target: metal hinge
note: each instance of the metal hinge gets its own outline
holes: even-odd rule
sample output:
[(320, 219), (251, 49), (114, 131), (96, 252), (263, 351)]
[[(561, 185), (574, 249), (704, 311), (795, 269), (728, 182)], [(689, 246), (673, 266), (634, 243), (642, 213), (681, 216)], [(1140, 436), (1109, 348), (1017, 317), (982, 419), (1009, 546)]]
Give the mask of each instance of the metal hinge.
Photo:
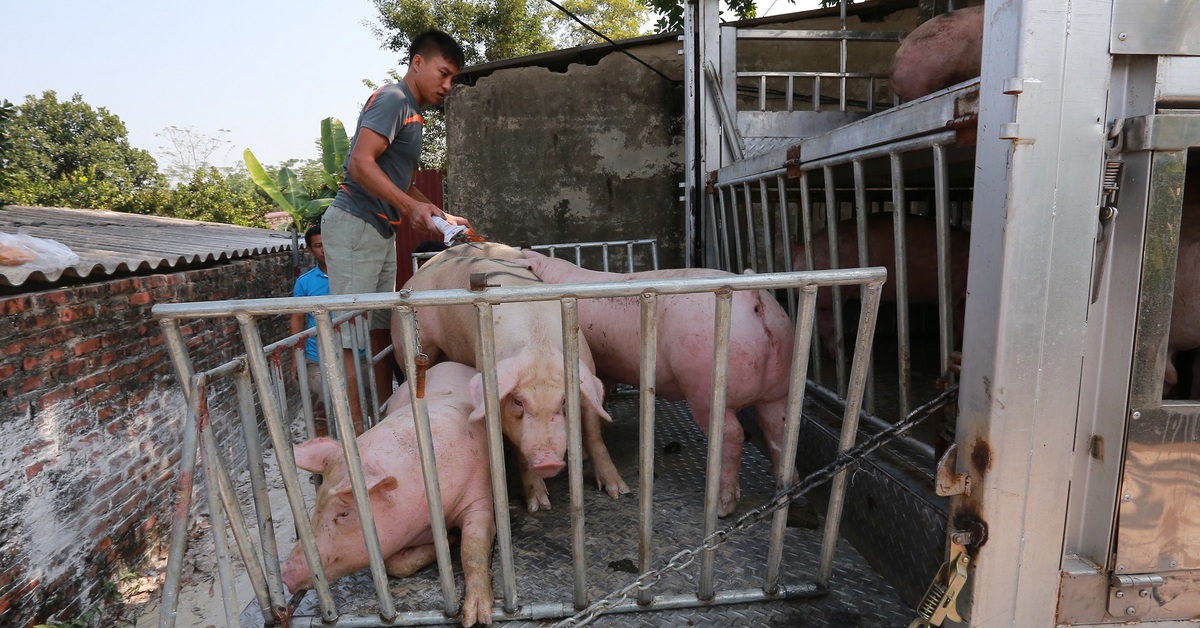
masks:
[(957, 598), (967, 580), (967, 569), (971, 561), (966, 546), (954, 539), (956, 535), (952, 535), (950, 560), (941, 567), (927, 591), (917, 610), (918, 617), (910, 624), (908, 628), (928, 628), (934, 626), (941, 626), (947, 618), (957, 623), (963, 621), (956, 608)]
[(1113, 159), (1106, 161), (1103, 175), (1102, 188), (1103, 201), (1098, 214), (1099, 226), (1093, 275), (1091, 303), (1096, 303), (1107, 264), (1113, 237), (1113, 230), (1118, 212), (1116, 205), (1118, 199), (1123, 168), (1123, 162)]
[(1131, 619), (1138, 618), (1150, 612), (1154, 595), (1154, 589), (1164, 583), (1163, 577), (1156, 574), (1140, 574), (1138, 575), (1113, 575), (1110, 579), (1110, 587), (1108, 603), (1108, 613), (1116, 618)]

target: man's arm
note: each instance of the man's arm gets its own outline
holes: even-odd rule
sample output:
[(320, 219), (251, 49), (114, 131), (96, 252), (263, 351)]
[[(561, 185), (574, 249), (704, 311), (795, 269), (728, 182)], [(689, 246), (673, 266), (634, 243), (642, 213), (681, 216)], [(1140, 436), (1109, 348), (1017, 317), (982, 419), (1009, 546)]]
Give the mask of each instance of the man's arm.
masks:
[(441, 235), (432, 219), (435, 216), (443, 217), (452, 224), (469, 224), (462, 218), (446, 214), (412, 186), (407, 192), (399, 189), (387, 176), (378, 165), (376, 161), (389, 144), (386, 137), (366, 127), (362, 127), (349, 160), (349, 171), (354, 180), (361, 185), (373, 196), (400, 209), (415, 229), (435, 235)]
[(295, 335), (305, 330), (306, 315), (303, 313), (295, 313), (290, 316), (289, 327), (290, 335)]

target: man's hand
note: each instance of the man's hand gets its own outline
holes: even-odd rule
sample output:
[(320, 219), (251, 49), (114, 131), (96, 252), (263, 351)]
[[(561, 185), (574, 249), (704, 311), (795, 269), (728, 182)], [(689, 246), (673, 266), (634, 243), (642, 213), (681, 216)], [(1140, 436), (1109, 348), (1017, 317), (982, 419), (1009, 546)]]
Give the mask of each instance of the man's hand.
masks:
[(470, 227), (470, 223), (468, 219), (446, 213), (432, 203), (426, 202), (420, 202), (413, 208), (412, 213), (408, 216), (414, 229), (426, 232), (440, 239), (442, 234), (433, 221), (434, 216), (443, 218), (452, 225)]

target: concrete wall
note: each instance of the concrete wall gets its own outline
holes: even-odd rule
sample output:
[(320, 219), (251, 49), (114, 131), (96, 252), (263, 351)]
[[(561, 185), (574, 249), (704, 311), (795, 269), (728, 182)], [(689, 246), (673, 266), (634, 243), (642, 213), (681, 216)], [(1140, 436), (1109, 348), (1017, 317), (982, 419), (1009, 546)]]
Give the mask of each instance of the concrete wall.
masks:
[[(450, 210), (468, 216), (476, 227), (492, 239), (510, 244), (592, 241), (658, 237), (662, 267), (682, 266), (684, 219), (678, 184), (683, 179), (683, 90), (623, 54), (612, 53), (593, 66), (572, 65), (565, 74), (534, 67), (499, 70), (471, 87), (457, 87), (447, 103), (449, 161), (446, 188)], [(677, 43), (635, 48), (631, 51), (674, 79), (682, 77), (682, 59), (676, 55)]]
[[(122, 574), (135, 570), (151, 555), (166, 554), (181, 447), (181, 430), (186, 410), (158, 325), (149, 315), (155, 302), (193, 301), (290, 295), (294, 275), (289, 251), (190, 271), (119, 279), (0, 298), (0, 482), (0, 616), (5, 626), (25, 626), (53, 619), (61, 621), (90, 617), (113, 590), (111, 583)], [(211, 320), (185, 326), (185, 336), (198, 369), (211, 368), (243, 352), (235, 320)], [(223, 446), (244, 461), (244, 447), (228, 436), (236, 419), (234, 395), (213, 396), (212, 419)], [(260, 324), (266, 342), (285, 336), (287, 325), (283, 316)]]

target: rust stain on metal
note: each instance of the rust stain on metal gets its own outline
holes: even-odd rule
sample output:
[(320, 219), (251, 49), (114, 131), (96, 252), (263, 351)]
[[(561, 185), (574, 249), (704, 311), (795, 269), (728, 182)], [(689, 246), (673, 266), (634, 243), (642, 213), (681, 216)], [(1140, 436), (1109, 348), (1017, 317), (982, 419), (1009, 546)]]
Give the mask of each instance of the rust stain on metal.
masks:
[(786, 154), (786, 159), (785, 164), (787, 177), (792, 178), (799, 178), (801, 174), (800, 164), (801, 162), (801, 146), (798, 144), (788, 148)]
[(984, 439), (976, 439), (972, 445), (971, 456), (972, 463), (979, 475), (983, 477), (990, 468), (992, 460), (992, 448)]
[(415, 356), (414, 361), (416, 365), (416, 398), (425, 398), (426, 371), (429, 365), (429, 359), (425, 354)]

